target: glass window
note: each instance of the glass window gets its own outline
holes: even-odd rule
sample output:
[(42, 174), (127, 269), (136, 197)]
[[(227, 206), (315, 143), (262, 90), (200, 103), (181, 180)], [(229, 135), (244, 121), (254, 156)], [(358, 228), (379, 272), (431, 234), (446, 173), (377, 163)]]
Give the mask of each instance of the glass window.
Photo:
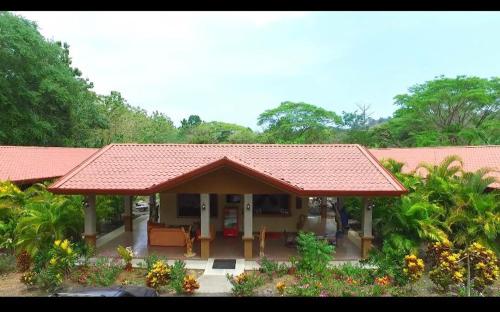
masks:
[(255, 215), (290, 215), (289, 202), (289, 194), (253, 194), (253, 210)]
[[(200, 201), (200, 193), (184, 193), (177, 195), (177, 207), (178, 217), (200, 217), (201, 212)], [(217, 194), (210, 194), (210, 217), (217, 217), (218, 208), (217, 201)]]

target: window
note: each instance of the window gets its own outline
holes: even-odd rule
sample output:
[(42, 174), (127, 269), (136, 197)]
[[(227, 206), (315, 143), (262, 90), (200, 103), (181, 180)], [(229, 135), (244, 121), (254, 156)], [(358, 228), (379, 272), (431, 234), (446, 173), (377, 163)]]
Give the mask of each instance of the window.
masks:
[(227, 195), (226, 196), (226, 203), (234, 204), (241, 203), (241, 195), (235, 194), (229, 194)]
[(302, 209), (302, 198), (300, 197), (296, 197), (296, 209)]
[[(177, 213), (178, 217), (200, 217), (201, 212), (200, 207), (200, 194), (196, 193), (186, 193), (182, 194), (177, 194)], [(210, 217), (217, 217), (218, 208), (217, 201), (217, 194), (210, 194)]]
[(289, 202), (289, 195), (285, 194), (254, 194), (253, 197), (253, 210), (255, 215), (290, 215)]

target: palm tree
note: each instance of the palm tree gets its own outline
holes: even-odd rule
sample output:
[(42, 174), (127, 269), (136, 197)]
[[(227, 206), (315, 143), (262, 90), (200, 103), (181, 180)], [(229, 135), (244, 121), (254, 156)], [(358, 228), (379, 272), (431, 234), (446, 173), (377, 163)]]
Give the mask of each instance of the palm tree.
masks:
[(453, 233), (452, 241), (460, 247), (465, 247), (474, 242), (479, 242), (498, 252), (500, 251), (496, 241), (500, 230), (500, 193), (496, 191), (489, 193), (484, 192), (489, 184), (495, 182), (495, 178), (485, 176), (492, 170), (484, 168), (474, 172), (469, 172), (464, 174), (461, 180), (460, 187), (455, 194), (454, 199), (455, 205), (446, 221), (446, 223)]
[(435, 241), (440, 241), (447, 239), (447, 235), (443, 228), (445, 227), (440, 220), (444, 212), (443, 208), (436, 204), (430, 202), (419, 193), (412, 193), (398, 200), (390, 207), (384, 207), (384, 209), (380, 209), (381, 214), (374, 221), (382, 236), (387, 238), (394, 247), (407, 249), (412, 244), (414, 248), (421, 242), (428, 240)]
[(78, 240), (83, 229), (83, 208), (81, 196), (59, 196), (45, 191), (27, 202), (22, 215), (19, 219), (16, 229), (16, 246), (27, 251), (34, 256), (39, 250), (49, 246), (54, 240), (68, 238), (74, 240)]
[[(463, 162), (459, 156), (455, 155), (449, 155), (439, 165), (435, 165), (426, 163), (421, 163), (417, 166), (416, 170), (423, 168), (427, 170), (428, 173), (425, 179), (425, 186), (422, 191), (426, 192), (430, 202), (439, 204), (445, 208), (444, 218), (448, 217), (455, 203), (453, 197), (459, 187), (460, 176), (463, 175)], [(456, 162), (459, 164), (454, 164)]]

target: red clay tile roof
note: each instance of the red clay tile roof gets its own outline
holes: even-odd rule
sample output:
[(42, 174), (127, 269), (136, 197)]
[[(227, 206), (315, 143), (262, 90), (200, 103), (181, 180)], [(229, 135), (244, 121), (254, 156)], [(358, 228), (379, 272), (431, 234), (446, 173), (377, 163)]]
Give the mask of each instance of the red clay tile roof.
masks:
[(38, 182), (63, 176), (76, 166), (96, 152), (99, 149), (87, 148), (40, 147), (18, 146), (0, 146), (0, 180), (9, 180), (17, 184), (25, 184)]
[(399, 195), (407, 191), (365, 148), (358, 145), (291, 145), (237, 144), (112, 144), (104, 148), (55, 183), (48, 189), (55, 193), (76, 194), (116, 194), (145, 195), (155, 193), (172, 187), (192, 178), (225, 166), (275, 185), (277, 187), (299, 195)]
[[(484, 167), (488, 167), (494, 170), (490, 175), (495, 177), (498, 182), (490, 184), (491, 188), (500, 188), (500, 145), (491, 145), (489, 146), (470, 146), (448, 147), (433, 147), (411, 148), (396, 148), (370, 149), (371, 153), (380, 160), (390, 158), (404, 163), (403, 172), (407, 173), (415, 170), (419, 163), (424, 162), (438, 165), (445, 157), (451, 155), (458, 155), (463, 161), (465, 171), (475, 171)], [(418, 174), (425, 174), (425, 170), (419, 171)]]

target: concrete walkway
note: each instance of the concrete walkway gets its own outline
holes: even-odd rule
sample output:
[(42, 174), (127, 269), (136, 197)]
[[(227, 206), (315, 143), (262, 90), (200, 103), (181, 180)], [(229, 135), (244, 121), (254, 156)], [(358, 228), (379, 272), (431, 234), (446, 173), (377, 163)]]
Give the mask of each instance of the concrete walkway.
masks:
[(213, 269), (214, 258), (209, 258), (206, 262), (206, 266), (204, 272), (198, 279), (200, 286), (196, 293), (200, 296), (227, 296), (231, 295), (232, 286), (228, 279), (226, 275), (229, 274), (235, 276), (240, 274), (245, 271), (245, 259), (236, 259), (235, 269)]

